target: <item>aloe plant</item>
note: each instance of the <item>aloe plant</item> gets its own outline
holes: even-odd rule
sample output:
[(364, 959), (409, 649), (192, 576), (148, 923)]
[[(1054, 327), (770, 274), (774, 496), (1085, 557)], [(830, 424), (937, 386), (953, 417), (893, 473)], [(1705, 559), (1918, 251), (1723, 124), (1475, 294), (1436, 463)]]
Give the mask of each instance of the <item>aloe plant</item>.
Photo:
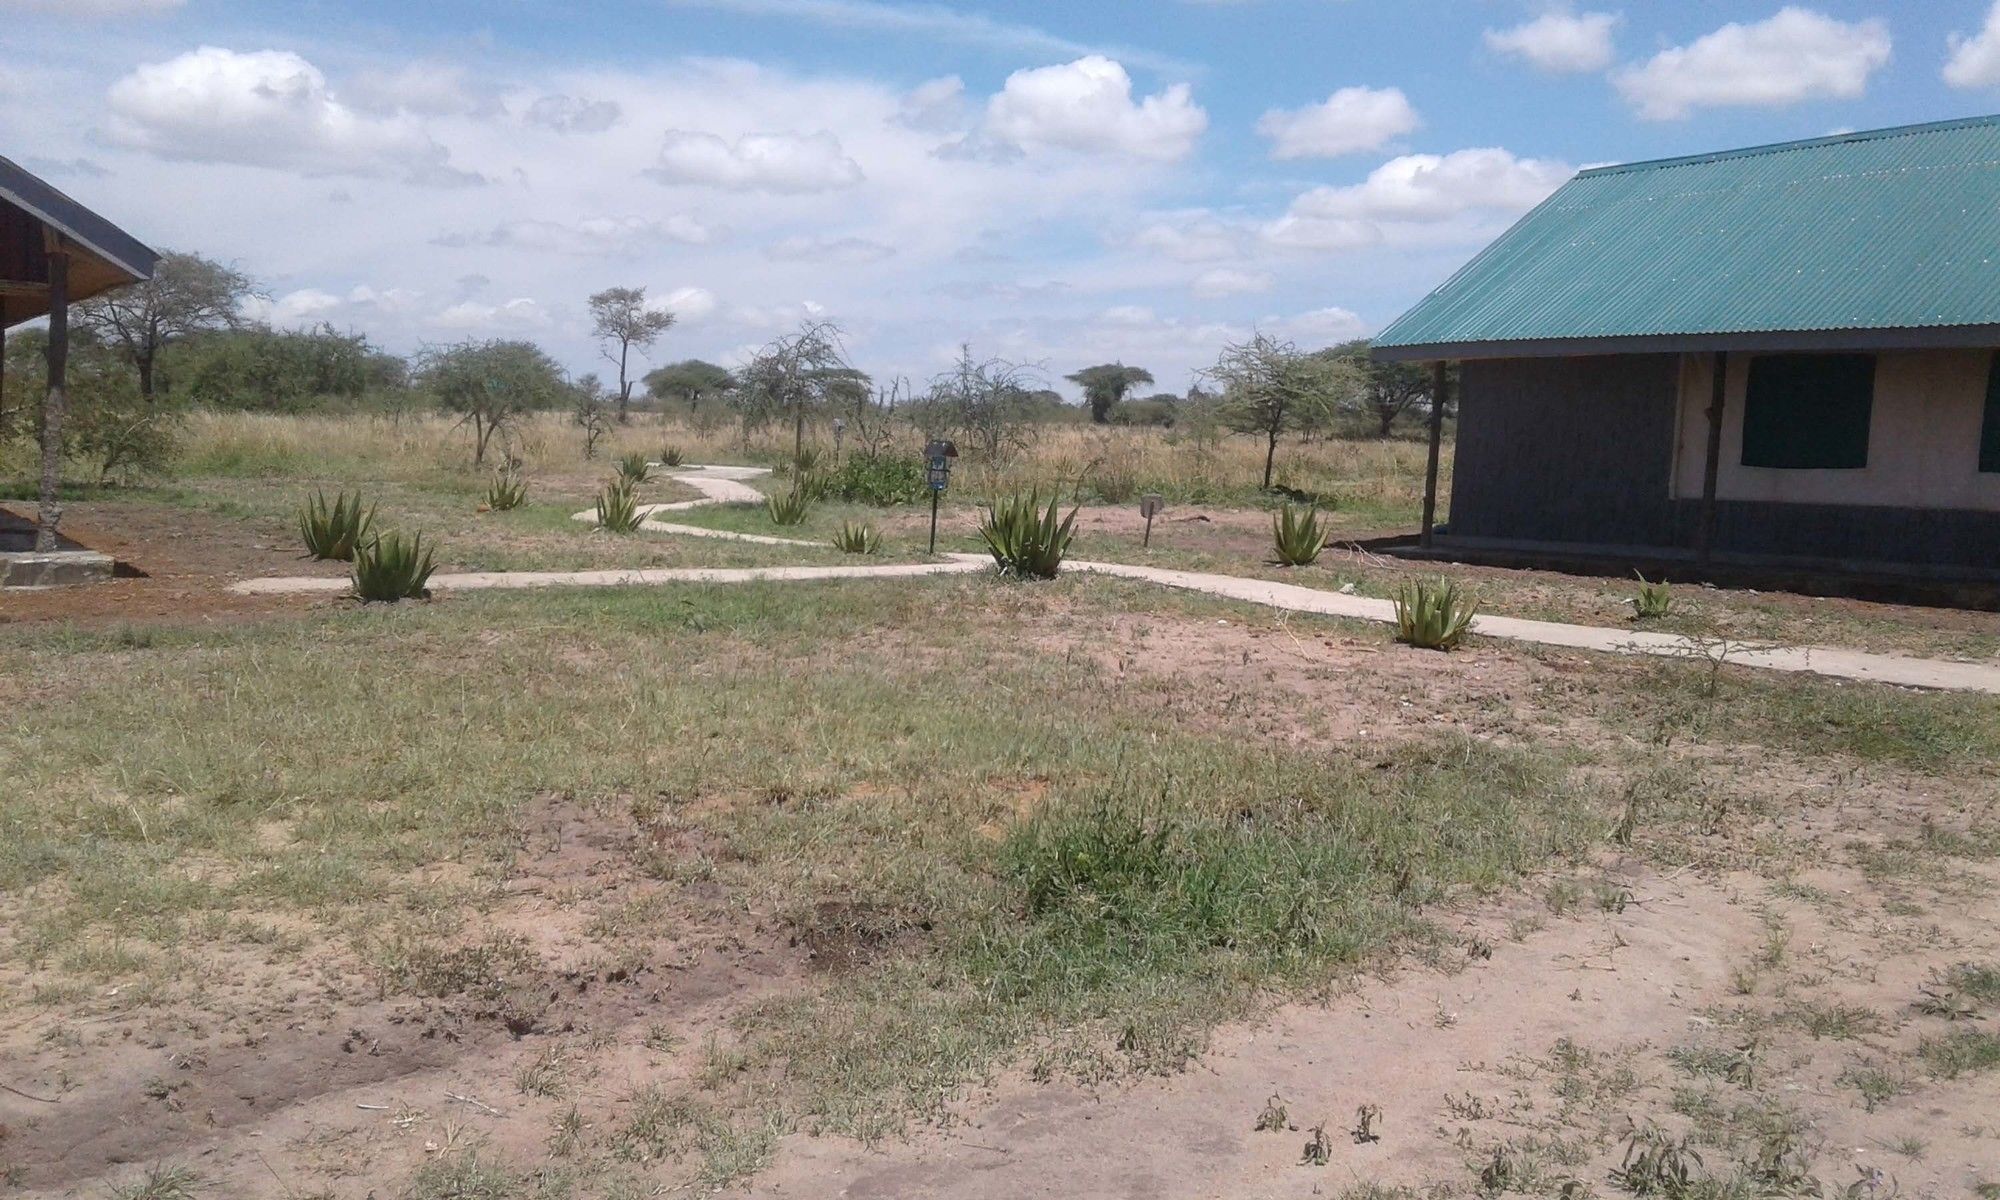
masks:
[(614, 533), (624, 534), (636, 531), (643, 520), (637, 503), (633, 482), (622, 473), (608, 482), (596, 500), (596, 514), (599, 527)]
[(1025, 579), (1054, 579), (1074, 537), (1075, 507), (1065, 518), (1058, 519), (1059, 498), (1051, 498), (1044, 512), (1037, 491), (1024, 496), (1018, 493), (990, 505), (979, 531), (1002, 574)]
[(433, 550), (424, 546), (420, 533), (408, 535), (393, 531), (380, 534), (356, 550), (351, 577), (355, 595), (364, 602), (392, 602), (429, 597), (428, 582), (435, 569)]
[(1287, 503), (1280, 513), (1275, 515), (1273, 525), (1276, 560), (1284, 566), (1305, 566), (1315, 562), (1323, 550), (1327, 540), (1326, 532), (1320, 526), (1318, 509), (1312, 506), (1302, 512)]
[(685, 453), (678, 445), (668, 444), (662, 449), (660, 462), (662, 466), (668, 468), (678, 468), (685, 464)]
[(652, 466), (644, 454), (634, 453), (621, 457), (616, 466), (619, 478), (635, 486), (645, 482)]
[(518, 508), (524, 503), (526, 496), (526, 484), (518, 473), (510, 469), (498, 472), (488, 482), (485, 499), (485, 507), (490, 511), (508, 511)]
[(810, 510), (811, 500), (804, 490), (796, 487), (788, 493), (774, 493), (767, 498), (767, 512), (774, 524), (781, 526), (797, 526), (804, 522)]
[(881, 536), (871, 524), (855, 525), (844, 521), (841, 529), (834, 535), (833, 546), (846, 553), (868, 555), (876, 554), (881, 548)]
[(1422, 581), (1404, 585), (1399, 591), (1394, 607), (1398, 640), (1420, 648), (1449, 650), (1459, 645), (1477, 612), (1476, 598), (1464, 596), (1455, 583), (1440, 579), (1434, 583)]
[(1657, 583), (1648, 582), (1641, 573), (1634, 572), (1641, 586), (1638, 592), (1631, 600), (1638, 620), (1658, 619), (1667, 615), (1672, 607), (1672, 594), (1670, 586), (1664, 579)]
[(350, 497), (342, 490), (330, 505), (321, 492), (302, 505), (298, 515), (298, 529), (308, 555), (317, 560), (352, 561), (360, 544), (373, 526), (376, 508), (371, 505), (364, 513), (360, 494)]

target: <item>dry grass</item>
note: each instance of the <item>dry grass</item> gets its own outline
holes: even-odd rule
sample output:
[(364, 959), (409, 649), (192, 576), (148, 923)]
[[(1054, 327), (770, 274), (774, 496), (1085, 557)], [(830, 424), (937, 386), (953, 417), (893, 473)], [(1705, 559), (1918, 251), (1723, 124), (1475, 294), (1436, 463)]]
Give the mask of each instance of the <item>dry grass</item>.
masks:
[[(198, 411), (187, 418), (176, 473), (188, 476), (352, 477), (473, 488), (484, 482), (471, 466), (471, 435), (453, 419), (441, 415), (327, 416)], [(1178, 502), (1254, 501), (1258, 496), (1263, 446), (1254, 438), (1230, 436), (1200, 439), (1164, 429), (1057, 424), (1038, 427), (1025, 449), (996, 461), (963, 460), (954, 491), (965, 498), (1039, 487), (1123, 504), (1148, 491)], [(1282, 492), (1414, 520), (1421, 498), (1425, 448), (1418, 441), (1293, 440), (1281, 447), (1276, 483)], [(641, 452), (657, 459), (667, 445), (678, 447), (690, 462), (779, 463), (790, 456), (792, 432), (775, 426), (746, 434), (734, 425), (698, 425), (642, 413), (629, 425), (617, 426), (600, 442), (596, 462), (605, 472), (622, 455)], [(584, 462), (582, 432), (561, 413), (543, 413), (522, 422), (503, 443), (530, 477), (574, 474)], [(914, 429), (901, 427), (891, 451), (915, 457), (923, 439)], [(808, 432), (808, 441), (823, 453), (832, 452), (831, 429), (816, 424)]]

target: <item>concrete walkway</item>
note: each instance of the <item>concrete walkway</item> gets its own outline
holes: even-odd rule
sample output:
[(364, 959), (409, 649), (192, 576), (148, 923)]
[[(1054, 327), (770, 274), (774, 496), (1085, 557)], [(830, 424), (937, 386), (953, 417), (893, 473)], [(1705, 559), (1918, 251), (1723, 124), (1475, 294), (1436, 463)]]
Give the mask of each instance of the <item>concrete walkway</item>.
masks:
[[(565, 587), (611, 587), (677, 584), (730, 584), (769, 581), (804, 581), (889, 578), (966, 573), (988, 569), (985, 560), (967, 555), (940, 562), (872, 566), (612, 569), (559, 572), (483, 572), (433, 575), (429, 586), (436, 591), (455, 591)], [(246, 580), (230, 586), (233, 593), (264, 595), (343, 593), (353, 590), (349, 579), (341, 577), (283, 577)]]
[[(1471, 623), (1472, 633), (1500, 640), (1616, 654), (1635, 654), (1758, 668), (1920, 688), (2000, 694), (2000, 664), (1951, 662), (1820, 647), (1796, 647), (1719, 641), (1674, 634), (1482, 615)], [(991, 569), (985, 555), (951, 554), (938, 562), (876, 566), (592, 570), (567, 572), (484, 572), (433, 576), (430, 586), (441, 591), (574, 586), (589, 587), (893, 578), (970, 573)], [(1394, 624), (1392, 601), (1252, 578), (1123, 564), (1071, 560), (1068, 570), (1130, 579), (1288, 611)], [(761, 503), (765, 495), (741, 481), (770, 473), (767, 468), (692, 466), (674, 469), (669, 477), (702, 491), (702, 499), (642, 507), (644, 531), (776, 545), (817, 546), (821, 543), (658, 522), (651, 515), (723, 503)], [(351, 589), (345, 578), (297, 577), (249, 580), (232, 585), (231, 591), (246, 594), (342, 593)], [(574, 514), (576, 521), (595, 523), (595, 510)]]
[[(1719, 656), (1726, 664), (1931, 689), (2000, 693), (2000, 665), (1952, 662), (1821, 647), (1796, 647), (1720, 641), (1665, 633), (1482, 615), (1473, 619), (1472, 633), (1503, 640), (1611, 653), (1648, 655), (1708, 662)], [(1285, 610), (1388, 623), (1395, 621), (1393, 601), (1249, 578), (1120, 564), (1071, 561), (1067, 569), (1132, 579)]]
[[(768, 545), (810, 547), (825, 545), (818, 542), (664, 522), (653, 519), (659, 513), (681, 511), (727, 503), (764, 504), (766, 494), (740, 481), (770, 474), (769, 468), (701, 465), (667, 469), (652, 463), (655, 468), (669, 471), (669, 478), (688, 485), (703, 493), (702, 498), (687, 501), (641, 505), (635, 510), (642, 518), (639, 531)], [(598, 517), (594, 508), (573, 514), (572, 520), (595, 525)]]

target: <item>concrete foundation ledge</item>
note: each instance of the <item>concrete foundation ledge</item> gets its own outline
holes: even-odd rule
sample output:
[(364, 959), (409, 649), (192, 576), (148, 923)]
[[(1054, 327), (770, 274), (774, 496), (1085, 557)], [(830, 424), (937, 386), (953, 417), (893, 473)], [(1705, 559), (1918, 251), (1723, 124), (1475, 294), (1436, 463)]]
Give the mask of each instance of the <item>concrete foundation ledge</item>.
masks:
[(113, 557), (102, 553), (84, 550), (41, 552), (0, 552), (0, 589), (45, 588), (105, 582), (113, 578), (115, 565)]

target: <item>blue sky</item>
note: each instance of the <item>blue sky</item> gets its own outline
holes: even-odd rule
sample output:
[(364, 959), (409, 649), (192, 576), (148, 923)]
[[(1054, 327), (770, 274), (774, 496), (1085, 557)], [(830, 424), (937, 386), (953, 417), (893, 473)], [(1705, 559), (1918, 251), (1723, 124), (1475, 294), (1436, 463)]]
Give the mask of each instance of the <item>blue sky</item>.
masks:
[(265, 288), (255, 315), (285, 325), (332, 321), (400, 350), (468, 337), (531, 337), (578, 371), (596, 369), (583, 298), (608, 284), (642, 285), (681, 316), (654, 357), (735, 360), (808, 315), (840, 321), (860, 367), (924, 381), (967, 339), (976, 351), (1044, 365), (1051, 378), (1108, 358), (1142, 364), (1174, 391), (1227, 340), (1261, 327), (1310, 347), (1379, 329), (1579, 167), (2000, 110), (2000, 20), (1989, 0), (1927, 0), (1926, 4), (1459, 0), (1158, 0), (1148, 3), (901, 4), (885, 0), (292, 0), (0, 0), (0, 149), (153, 243), (232, 260)]

